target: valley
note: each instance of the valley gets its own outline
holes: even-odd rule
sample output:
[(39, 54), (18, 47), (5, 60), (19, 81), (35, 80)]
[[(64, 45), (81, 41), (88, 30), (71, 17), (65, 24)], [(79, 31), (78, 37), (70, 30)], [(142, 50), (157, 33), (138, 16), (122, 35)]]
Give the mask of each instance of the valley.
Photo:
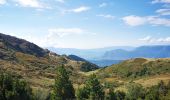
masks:
[(94, 73), (104, 87), (106, 92), (112, 85), (115, 89), (115, 91), (122, 91), (127, 92), (127, 85), (133, 82), (141, 85), (145, 88), (151, 87), (158, 84), (161, 81), (165, 82), (167, 85), (170, 80), (170, 58), (136, 58), (123, 61), (113, 65), (101, 68), (94, 64), (84, 59), (74, 55), (67, 56), (65, 55), (60, 55), (50, 51), (46, 49), (43, 49), (34, 44), (24, 40), (8, 35), (0, 34), (0, 58), (1, 56), (0, 63), (0, 70), (4, 72), (10, 73), (22, 79), (26, 80), (36, 94), (38, 90), (44, 91), (46, 97), (51, 90), (51, 89), (55, 81), (56, 74), (56, 70), (58, 66), (64, 65), (65, 69), (69, 72), (69, 76), (72, 83), (75, 89), (78, 89), (83, 86), (88, 78)]

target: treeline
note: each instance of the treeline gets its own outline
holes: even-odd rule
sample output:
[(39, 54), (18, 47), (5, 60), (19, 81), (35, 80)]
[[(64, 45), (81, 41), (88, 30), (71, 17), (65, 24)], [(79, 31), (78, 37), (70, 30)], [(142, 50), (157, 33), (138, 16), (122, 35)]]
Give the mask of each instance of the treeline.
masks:
[(7, 73), (1, 73), (0, 76), (0, 100), (169, 100), (170, 96), (170, 81), (166, 84), (162, 81), (159, 82), (159, 84), (148, 88), (147, 89), (138, 84), (132, 82), (127, 85), (127, 91), (123, 91), (115, 90), (114, 86), (109, 87), (105, 88), (103, 84), (102, 85), (95, 74), (90, 75), (87, 81), (75, 91), (73, 87), (73, 85), (69, 79), (69, 75), (64, 66), (61, 66), (57, 68), (55, 82), (51, 91), (46, 98), (42, 98), (39, 95), (44, 95), (40, 93), (38, 96), (37, 94), (33, 94), (32, 90), (28, 84), (27, 83), (27, 82), (12, 75)]

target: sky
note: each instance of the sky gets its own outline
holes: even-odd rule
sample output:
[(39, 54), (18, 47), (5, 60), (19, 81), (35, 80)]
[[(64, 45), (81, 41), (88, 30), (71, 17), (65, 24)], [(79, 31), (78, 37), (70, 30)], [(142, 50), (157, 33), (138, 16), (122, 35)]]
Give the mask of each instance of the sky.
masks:
[(114, 46), (130, 46), (153, 45), (170, 45), (170, 0), (0, 0), (0, 33), (2, 33), (14, 36), (25, 39), (38, 45), (45, 48), (47, 47), (66, 48), (74, 48), (85, 49), (100, 48)]

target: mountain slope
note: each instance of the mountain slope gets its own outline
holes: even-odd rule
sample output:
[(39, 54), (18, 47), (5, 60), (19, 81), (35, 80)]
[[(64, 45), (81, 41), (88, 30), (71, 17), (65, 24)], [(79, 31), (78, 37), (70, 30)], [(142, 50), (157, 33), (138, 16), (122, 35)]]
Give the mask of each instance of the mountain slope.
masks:
[(84, 76), (80, 74), (79, 73), (79, 72), (84, 71), (89, 71), (97, 69), (99, 67), (86, 61), (78, 61), (71, 59), (70, 58), (66, 56), (62, 56), (41, 48), (36, 45), (25, 40), (19, 39), (15, 37), (3, 34), (0, 34), (0, 70), (7, 71), (15, 74), (27, 80), (32, 86), (33, 87), (49, 88), (52, 84), (54, 80), (53, 80), (55, 76), (55, 69), (59, 66), (64, 64), (66, 68), (70, 72), (70, 76), (73, 82), (76, 84), (83, 82)]
[(68, 55), (68, 59), (69, 58), (73, 60), (80, 61), (86, 61), (86, 60), (82, 58), (75, 55)]
[(7, 35), (0, 33), (0, 42), (3, 43), (5, 48), (20, 52), (33, 55), (40, 57), (42, 57), (48, 54), (50, 52), (48, 51), (43, 49), (34, 44), (22, 39), (18, 39), (18, 38)]
[(151, 59), (141, 58), (135, 58), (137, 59), (132, 59), (124, 61), (121, 63), (114, 65), (104, 68), (99, 71), (99, 74), (106, 73), (111, 76), (114, 75), (124, 78), (133, 78), (144, 77), (163, 74), (170, 73), (170, 60), (169, 58), (159, 59), (153, 59), (149, 58)]

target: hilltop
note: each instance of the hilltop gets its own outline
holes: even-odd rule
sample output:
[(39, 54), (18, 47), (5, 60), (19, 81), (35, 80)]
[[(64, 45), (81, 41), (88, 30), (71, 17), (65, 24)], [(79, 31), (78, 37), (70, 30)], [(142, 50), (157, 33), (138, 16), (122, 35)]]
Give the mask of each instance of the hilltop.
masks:
[(168, 58), (161, 58), (157, 59), (149, 58), (137, 58), (135, 59), (131, 59), (124, 61), (121, 63), (117, 64), (107, 67), (99, 69), (96, 73), (100, 79), (104, 82), (112, 82), (117, 81), (121, 82), (126, 83), (130, 81), (132, 81), (136, 82), (145, 86), (149, 84), (149, 86), (155, 85), (156, 84), (161, 80), (167, 81), (170, 80), (170, 76), (169, 78), (170, 72), (170, 59)]

